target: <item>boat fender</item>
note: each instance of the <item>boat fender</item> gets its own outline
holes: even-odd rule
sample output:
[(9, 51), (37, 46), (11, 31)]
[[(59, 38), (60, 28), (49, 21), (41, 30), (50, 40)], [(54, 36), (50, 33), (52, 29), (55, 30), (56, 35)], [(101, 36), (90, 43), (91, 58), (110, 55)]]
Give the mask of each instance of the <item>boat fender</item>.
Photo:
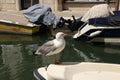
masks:
[(96, 31), (90, 34), (89, 37), (94, 37), (100, 34), (102, 31), (98, 30), (99, 31)]

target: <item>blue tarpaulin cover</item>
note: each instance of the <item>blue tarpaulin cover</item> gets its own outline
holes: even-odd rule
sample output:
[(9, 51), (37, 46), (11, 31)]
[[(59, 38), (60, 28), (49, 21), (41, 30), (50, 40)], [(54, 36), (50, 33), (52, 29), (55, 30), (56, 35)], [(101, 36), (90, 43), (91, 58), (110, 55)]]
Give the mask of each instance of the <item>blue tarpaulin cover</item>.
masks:
[(52, 12), (51, 8), (49, 6), (42, 4), (37, 4), (35, 5), (34, 5), (25, 10), (23, 14), (24, 14), (24, 15), (30, 22), (35, 23), (36, 22), (40, 24), (41, 23), (45, 25), (53, 25), (53, 28), (56, 28), (56, 24), (57, 25), (59, 21), (59, 17), (58, 17), (54, 14)]

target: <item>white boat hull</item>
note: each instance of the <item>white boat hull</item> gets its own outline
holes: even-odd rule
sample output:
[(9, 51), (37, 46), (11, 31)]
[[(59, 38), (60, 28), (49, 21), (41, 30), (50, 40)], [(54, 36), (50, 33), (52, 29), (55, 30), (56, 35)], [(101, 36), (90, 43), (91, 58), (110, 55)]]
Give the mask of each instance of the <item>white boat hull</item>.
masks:
[(120, 43), (120, 27), (116, 27), (102, 26), (98, 26), (88, 25), (89, 24), (86, 25), (82, 28), (78, 30), (78, 31), (73, 37), (74, 39), (86, 42), (96, 42), (111, 43)]
[(60, 65), (50, 64), (47, 69), (46, 71), (45, 67), (39, 68), (33, 72), (35, 77), (37, 78), (35, 79), (42, 80), (120, 80), (120, 66), (119, 64), (115, 64), (101, 63), (95, 63), (85, 62), (81, 62), (83, 63), (71, 64), (64, 64)]

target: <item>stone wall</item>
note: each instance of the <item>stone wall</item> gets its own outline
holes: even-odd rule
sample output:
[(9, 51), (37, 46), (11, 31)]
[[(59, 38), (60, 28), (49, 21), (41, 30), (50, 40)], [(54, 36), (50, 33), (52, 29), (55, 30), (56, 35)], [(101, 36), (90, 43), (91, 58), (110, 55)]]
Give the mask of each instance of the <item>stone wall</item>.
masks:
[[(0, 9), (5, 10), (21, 10), (21, 6), (19, 5), (21, 5), (20, 1), (21, 2), (20, 0), (0, 0)], [(58, 8), (58, 0), (39, 0), (39, 3), (44, 4), (50, 6), (53, 11), (57, 10)]]
[(63, 6), (62, 3), (63, 0), (40, 0), (38, 1), (42, 4), (45, 4), (49, 6), (50, 6), (53, 11), (62, 11)]
[(15, 0), (0, 0), (0, 6), (1, 8), (0, 9), (3, 10), (16, 10), (16, 4)]
[[(50, 6), (53, 11), (61, 11), (65, 6), (65, 10), (66, 9), (74, 11), (86, 11), (94, 5), (97, 4), (101, 4), (99, 3), (89, 3), (91, 2), (85, 3), (80, 2), (82, 3), (73, 3), (67, 2), (63, 4), (65, 5), (62, 4), (62, 0), (39, 0), (39, 3), (48, 5), (49, 6)], [(21, 10), (21, 2), (20, 1), (22, 0), (0, 0), (0, 10)], [(112, 8), (113, 9), (114, 9), (115, 3), (111, 3), (110, 5)]]
[(58, 4), (57, 0), (39, 0), (40, 3), (43, 4), (50, 6), (53, 11), (57, 10), (57, 5), (58, 7), (57, 3)]

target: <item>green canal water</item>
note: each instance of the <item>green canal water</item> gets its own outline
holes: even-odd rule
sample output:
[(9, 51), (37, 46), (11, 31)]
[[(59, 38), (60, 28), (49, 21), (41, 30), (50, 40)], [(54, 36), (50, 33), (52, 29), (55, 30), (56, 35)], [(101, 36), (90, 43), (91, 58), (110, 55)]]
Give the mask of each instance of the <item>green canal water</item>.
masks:
[[(45, 42), (54, 38), (51, 34), (47, 33), (45, 34), (43, 34), (31, 36), (16, 35), (6, 34), (0, 34), (0, 80), (36, 80), (33, 75), (33, 71), (38, 68), (44, 66), (48, 63), (53, 63), (52, 58), (52, 56), (47, 57), (43, 56), (34, 56), (32, 53), (37, 47), (41, 45)], [(118, 45), (101, 45), (85, 43), (78, 41), (73, 40), (72, 37), (69, 37), (65, 38), (66, 42), (66, 46), (64, 50), (59, 54), (57, 55), (57, 59), (61, 62), (98, 62), (111, 63), (115, 63), (120, 64), (120, 46)]]

